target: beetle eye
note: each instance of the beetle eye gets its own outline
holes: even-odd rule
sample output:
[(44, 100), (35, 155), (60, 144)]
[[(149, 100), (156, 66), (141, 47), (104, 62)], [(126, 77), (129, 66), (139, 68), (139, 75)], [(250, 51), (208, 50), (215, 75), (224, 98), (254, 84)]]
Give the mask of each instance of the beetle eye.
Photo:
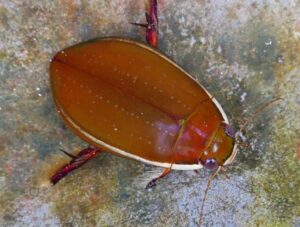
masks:
[(204, 164), (204, 167), (210, 170), (213, 170), (217, 168), (218, 166), (218, 164), (216, 160), (214, 159), (207, 159)]
[(235, 131), (230, 125), (226, 124), (224, 124), (224, 128), (225, 132), (226, 135), (232, 138), (235, 138)]

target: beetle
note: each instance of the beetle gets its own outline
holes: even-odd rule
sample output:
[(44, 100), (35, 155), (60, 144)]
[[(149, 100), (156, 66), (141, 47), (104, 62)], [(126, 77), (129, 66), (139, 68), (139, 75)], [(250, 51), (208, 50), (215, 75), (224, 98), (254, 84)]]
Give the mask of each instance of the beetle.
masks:
[[(151, 135), (158, 133), (148, 128), (145, 133), (148, 137), (148, 145), (150, 148), (146, 151), (153, 156), (149, 159), (149, 154), (146, 158), (135, 150), (139, 149), (138, 147), (134, 147), (134, 149), (128, 152), (121, 149), (120, 148), (123, 142), (118, 145), (109, 147), (110, 141), (106, 146), (102, 144), (101, 135), (99, 141), (94, 143), (97, 146), (91, 146), (81, 151), (75, 156), (70, 154), (63, 150), (64, 153), (72, 158), (70, 162), (57, 171), (50, 179), (53, 184), (55, 184), (70, 172), (78, 168), (102, 152), (102, 150), (97, 147), (99, 146), (123, 156), (132, 158), (143, 161), (150, 164), (166, 167), (165, 171), (158, 177), (149, 182), (146, 188), (153, 187), (158, 179), (160, 179), (167, 175), (172, 169), (194, 169), (195, 171), (203, 165), (210, 169), (214, 169), (219, 165), (224, 163), (224, 165), (229, 163), (233, 160), (236, 153), (236, 148), (233, 139), (236, 139), (236, 135), (228, 124), (228, 120), (223, 110), (220, 105), (202, 86), (198, 84), (198, 89), (202, 90), (199, 94), (200, 99), (196, 99), (197, 101), (201, 101), (197, 108), (194, 104), (194, 106), (189, 106), (185, 103), (188, 96), (181, 97), (182, 100), (178, 99), (176, 104), (175, 96), (172, 95), (169, 104), (178, 106), (177, 109), (188, 108), (184, 112), (185, 116), (178, 114), (178, 112), (169, 109), (170, 105), (166, 106), (161, 100), (165, 99), (163, 90), (168, 89), (168, 80), (173, 80), (172, 89), (176, 89), (175, 82), (177, 81), (170, 78), (170, 74), (173, 74), (172, 67), (174, 66), (176, 70), (182, 73), (185, 77), (180, 78), (180, 83), (185, 80), (184, 85), (187, 90), (191, 86), (196, 86), (194, 85), (190, 85), (193, 78), (177, 65), (165, 56), (157, 52), (153, 52), (158, 56), (157, 62), (161, 61), (166, 63), (171, 63), (165, 74), (161, 74), (165, 81), (163, 85), (160, 84), (160, 89), (157, 90), (159, 86), (154, 85), (162, 82), (158, 80), (161, 75), (159, 73), (151, 77), (157, 77), (143, 82), (146, 86), (149, 82), (153, 84), (152, 89), (147, 88), (149, 97), (144, 97), (146, 94), (142, 95), (146, 105), (149, 105), (158, 109), (164, 114), (169, 116), (174, 121), (172, 125), (163, 123), (162, 125), (154, 125), (153, 119), (150, 121), (146, 119), (146, 124), (150, 125), (155, 129), (159, 131), (158, 135)], [(145, 12), (147, 24), (130, 23), (136, 25), (141, 26), (146, 28), (146, 40), (149, 45), (155, 49), (158, 45), (158, 28), (157, 5), (157, 0), (148, 0), (148, 12)], [(57, 84), (61, 83), (56, 80), (61, 80), (60, 69), (59, 71), (57, 61), (64, 65), (65, 68), (72, 67), (73, 62), (72, 58), (65, 61), (68, 55), (72, 55), (72, 51), (69, 53), (72, 48), (68, 48), (55, 56), (51, 64), (50, 76), (53, 91), (56, 89)], [(58, 110), (69, 126), (81, 137), (87, 141), (93, 143), (90, 139), (84, 137), (84, 133), (78, 133), (77, 130), (81, 130), (78, 125), (74, 128), (71, 123), (72, 119), (65, 111), (65, 107), (60, 104), (63, 96), (67, 96), (71, 94), (57, 94), (53, 92), (53, 96)], [(217, 160), (214, 158), (208, 158), (204, 161), (205, 156), (209, 157), (213, 155), (208, 156), (209, 149), (213, 149), (213, 152), (218, 152), (218, 147), (223, 136), (231, 137), (229, 138), (226, 146), (233, 147), (231, 155), (228, 157), (230, 149), (224, 154), (217, 154), (222, 156), (223, 160)], [(122, 44), (128, 53), (137, 47), (145, 49), (139, 52), (146, 52), (151, 50), (141, 44), (132, 41), (121, 39), (107, 39), (95, 41), (96, 42), (100, 41), (112, 43), (117, 48), (116, 43)], [(137, 75), (131, 75), (127, 71), (126, 76), (129, 77), (124, 79), (120, 76), (121, 84), (115, 84), (119, 90), (128, 90), (127, 84), (133, 79), (132, 83), (135, 83), (141, 77), (139, 69)], [(207, 112), (200, 110), (208, 105), (207, 102), (213, 103), (217, 109), (213, 108), (215, 113), (219, 111), (219, 118), (215, 116), (216, 118), (214, 124), (205, 120), (211, 107), (207, 108)], [(85, 50), (87, 44), (79, 44), (82, 48), (80, 52), (85, 59), (78, 60), (84, 64), (85, 60), (92, 61), (94, 57), (99, 58), (104, 57), (100, 54), (92, 55), (87, 54)], [(148, 60), (145, 53), (140, 53), (135, 56), (131, 53), (131, 60), (127, 61), (130, 65), (135, 57), (143, 56), (144, 60), (142, 65), (154, 59), (149, 58)], [(104, 62), (98, 59), (98, 62), (91, 63), (89, 70), (100, 65), (104, 66)], [(137, 97), (131, 85), (129, 89), (129, 94), (133, 94), (133, 100)], [(200, 116), (204, 121), (200, 122), (201, 126), (195, 128), (194, 124), (198, 124), (197, 120)], [(168, 157), (168, 160), (161, 162), (160, 158), (157, 162), (157, 160), (160, 156)], [(116, 55), (120, 57), (122, 55), (126, 58), (128, 57), (126, 53), (117, 53)], [(73, 69), (80, 72), (83, 69), (78, 65)], [(176, 164), (176, 162), (183, 162), (181, 161), (189, 163), (184, 165)], [(151, 64), (144, 67), (149, 69), (155, 65)], [(208, 129), (203, 131), (203, 125), (204, 123)], [(82, 74), (84, 77), (84, 73), (90, 74), (89, 72), (83, 70)], [(114, 64), (114, 71), (118, 71), (117, 66)], [(89, 105), (91, 100), (87, 100), (85, 104)], [(157, 96), (159, 100), (150, 100)], [(114, 104), (114, 107), (118, 108), (119, 104)], [(137, 138), (142, 141), (143, 137), (140, 136)], [(66, 89), (71, 85), (65, 84)], [(138, 85), (140, 89), (143, 88), (143, 85)], [(197, 159), (201, 151), (201, 158)], [(113, 76), (118, 79), (118, 74)], [(207, 103), (200, 108), (202, 103)], [(124, 107), (120, 109), (124, 112), (125, 108)], [(89, 112), (94, 112), (90, 107)], [(134, 116), (134, 111), (129, 116)], [(118, 132), (118, 127), (113, 129)], [(92, 104), (97, 103), (93, 99)], [(81, 120), (83, 124), (85, 120), (82, 118)], [(132, 131), (130, 137), (134, 137)], [(129, 67), (125, 68), (124, 74)], [(72, 82), (76, 84), (77, 83), (74, 79)], [(154, 141), (153, 137), (160, 142)], [(136, 118), (138, 119), (141, 117), (137, 115)], [(155, 146), (150, 146), (153, 142)], [(223, 133), (221, 128), (225, 129)], [(201, 134), (200, 137), (195, 134)], [(114, 80), (111, 85), (116, 82)], [(80, 87), (84, 86), (80, 83)], [(175, 113), (167, 113), (171, 111)], [(119, 117), (116, 122), (121, 119)], [(187, 122), (191, 121), (191, 125)], [(124, 138), (119, 141), (123, 141), (126, 136)], [(75, 48), (79, 46), (78, 45), (73, 47)], [(190, 126), (194, 129), (189, 129)], [(122, 60), (125, 64), (127, 62)], [(157, 93), (163, 93), (160, 95)], [(208, 135), (204, 134), (208, 132)], [(198, 153), (194, 150), (198, 150)], [(194, 108), (192, 112), (190, 111)], [(163, 131), (165, 135), (161, 132)]]
[[(154, 49), (142, 43), (120, 38), (103, 38), (90, 41), (64, 49), (54, 56), (50, 65), (50, 80), (54, 103), (58, 111), (68, 127), (78, 136), (98, 149), (97, 154), (101, 151), (106, 151), (120, 156), (137, 160), (149, 164), (166, 168), (162, 174), (148, 183), (147, 188), (154, 186), (157, 180), (168, 174), (172, 169), (179, 170), (195, 170), (204, 167), (211, 169), (227, 165), (233, 161), (236, 155), (236, 135), (231, 128), (227, 117), (223, 109), (216, 99), (200, 84), (190, 75), (168, 57)], [(59, 175), (67, 171), (71, 167), (67, 165), (57, 172), (51, 179), (52, 183), (56, 183), (60, 179)], [(80, 159), (80, 155), (72, 159)], [(76, 161), (72, 164), (76, 167)]]

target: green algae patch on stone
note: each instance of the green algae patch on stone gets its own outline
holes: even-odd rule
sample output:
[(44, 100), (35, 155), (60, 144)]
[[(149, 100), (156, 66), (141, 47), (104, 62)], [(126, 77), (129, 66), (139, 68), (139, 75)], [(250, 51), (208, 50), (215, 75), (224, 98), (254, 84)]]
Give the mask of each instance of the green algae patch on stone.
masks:
[[(299, 163), (295, 158), (295, 148), (300, 136), (300, 113), (299, 98), (300, 86), (299, 57), (298, 53), (300, 45), (299, 39), (289, 35), (293, 32), (285, 32), (290, 29), (291, 24), (284, 20), (279, 22), (271, 16), (267, 19), (263, 18), (259, 21), (255, 19), (245, 26), (244, 31), (234, 35), (225, 33), (218, 40), (222, 55), (229, 64), (244, 64), (248, 69), (248, 75), (244, 75), (246, 79), (240, 80), (240, 85), (245, 93), (248, 105), (242, 107), (241, 112), (248, 113), (260, 102), (264, 102), (263, 98), (281, 97), (281, 100), (274, 104), (270, 109), (258, 116), (250, 126), (246, 134), (252, 145), (252, 149), (240, 149), (237, 159), (239, 163), (232, 167), (234, 169), (242, 167), (244, 172), (249, 166), (252, 172), (247, 186), (252, 193), (255, 203), (251, 206), (252, 216), (248, 221), (248, 225), (277, 226), (284, 226), (291, 225), (294, 219), (299, 217), (299, 193), (300, 185), (299, 181), (300, 169)], [(236, 106), (234, 112), (238, 112)]]
[(0, 61), (8, 56), (7, 55), (5, 52), (0, 51)]
[[(245, 47), (240, 51), (242, 51), (241, 55), (242, 57), (248, 65), (257, 69), (265, 67), (271, 67), (274, 62), (275, 61), (278, 54), (276, 48), (277, 50), (277, 42), (272, 32), (266, 30), (268, 29), (260, 28), (256, 28), (255, 32), (248, 42), (247, 42)], [(260, 31), (258, 30), (256, 29), (260, 29)]]
[(112, 168), (114, 160), (113, 160), (107, 155), (103, 155), (104, 157), (87, 164), (80, 171), (76, 171), (68, 176), (68, 177), (52, 188), (51, 199), (54, 204), (54, 212), (59, 217), (62, 222), (71, 224), (80, 223), (84, 225), (92, 225), (111, 226), (118, 222), (121, 215), (116, 198), (118, 194), (118, 181), (116, 177), (116, 168)]
[[(300, 195), (298, 192), (300, 188), (300, 167), (299, 162), (295, 157), (295, 147), (299, 138), (300, 127), (299, 122), (294, 122), (294, 117), (300, 119), (300, 108), (297, 103), (299, 100), (296, 95), (291, 94), (288, 99), (286, 98), (282, 100), (286, 103), (281, 106), (283, 115), (279, 114), (272, 120), (272, 130), (269, 137), (269, 145), (267, 146), (263, 164), (255, 171), (257, 175), (255, 176), (254, 189), (255, 194), (260, 207), (255, 208), (254, 219), (255, 221), (257, 217), (257, 224), (279, 225), (290, 225), (294, 217), (300, 217)], [(291, 73), (287, 76), (295, 82), (296, 82), (295, 78), (300, 75), (300, 71), (298, 69), (297, 73)], [(284, 93), (285, 90), (278, 90)], [(295, 86), (300, 86), (299, 82)], [(290, 125), (290, 127), (285, 126)]]

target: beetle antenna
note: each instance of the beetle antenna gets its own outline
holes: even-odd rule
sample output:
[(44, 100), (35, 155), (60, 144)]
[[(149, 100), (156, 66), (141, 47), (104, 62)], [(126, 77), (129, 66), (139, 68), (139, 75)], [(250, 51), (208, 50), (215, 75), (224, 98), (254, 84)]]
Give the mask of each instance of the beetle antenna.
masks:
[(236, 132), (235, 136), (236, 140), (236, 142), (239, 137), (240, 132), (242, 132), (242, 131), (254, 118), (256, 116), (262, 112), (267, 109), (275, 102), (282, 99), (282, 98), (278, 97), (280, 98), (276, 98), (272, 100), (265, 104), (262, 104), (258, 107), (256, 111), (255, 111), (245, 120), (244, 121), (237, 132)]
[(226, 170), (224, 166), (221, 166), (220, 169), (222, 172), (225, 178), (228, 180), (230, 179), (226, 172)]
[(223, 167), (219, 167), (210, 177), (207, 184), (204, 194), (202, 201), (201, 209), (200, 213), (199, 226), (201, 226), (201, 225), (204, 220), (204, 205), (208, 195), (208, 190), (210, 189), (212, 181), (217, 175), (221, 169)]
[(236, 144), (241, 146), (245, 148), (249, 148), (250, 147), (250, 143), (248, 142), (235, 141)]

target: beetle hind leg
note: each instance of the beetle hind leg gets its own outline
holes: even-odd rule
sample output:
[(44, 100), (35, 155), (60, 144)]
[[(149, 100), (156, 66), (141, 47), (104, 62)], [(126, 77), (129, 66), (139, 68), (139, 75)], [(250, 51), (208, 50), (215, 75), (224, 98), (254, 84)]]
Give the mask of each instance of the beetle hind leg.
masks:
[(97, 156), (97, 155), (101, 153), (101, 151), (100, 149), (93, 146), (90, 146), (82, 150), (76, 155), (75, 156), (63, 150), (60, 150), (68, 156), (72, 158), (70, 162), (59, 169), (50, 179), (51, 183), (54, 185), (64, 177), (74, 170), (80, 167), (90, 160)]
[(163, 178), (171, 172), (171, 168), (165, 168), (162, 174), (159, 176), (155, 178), (154, 178), (147, 184), (146, 189), (149, 189), (155, 186), (156, 186), (157, 181)]

